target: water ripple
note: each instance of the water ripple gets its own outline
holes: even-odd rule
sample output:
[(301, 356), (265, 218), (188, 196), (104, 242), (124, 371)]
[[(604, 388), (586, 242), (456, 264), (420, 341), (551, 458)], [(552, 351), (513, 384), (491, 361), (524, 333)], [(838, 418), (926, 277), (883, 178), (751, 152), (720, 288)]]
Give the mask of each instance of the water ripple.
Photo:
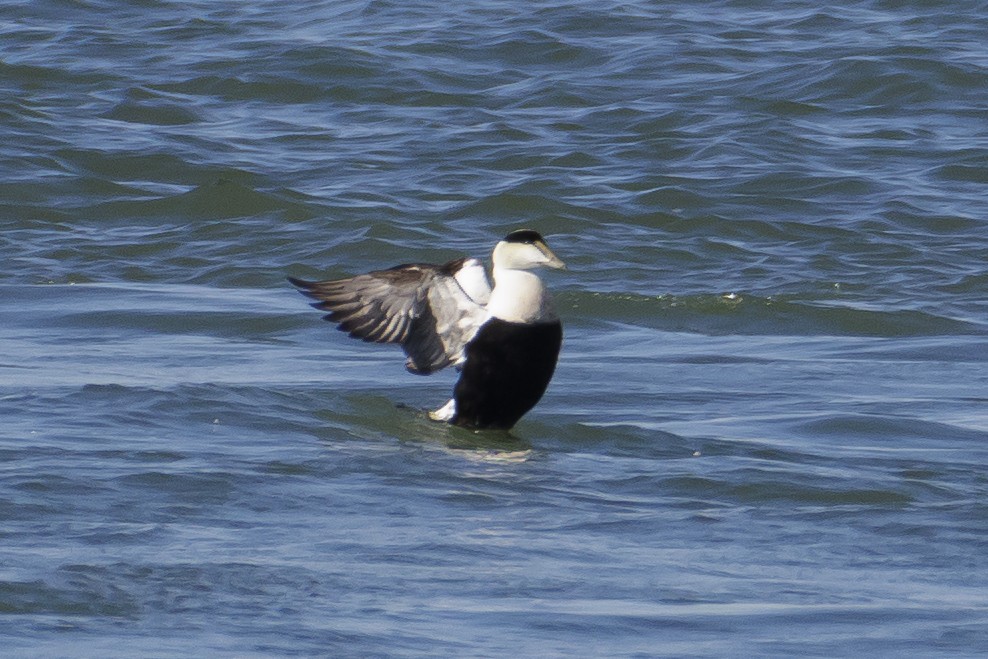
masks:
[[(441, 5), (425, 1), (127, 3), (116, 0), (38, 0), (0, 5), (0, 527), (5, 649), (24, 656), (419, 654), (532, 656), (984, 654), (986, 374), (986, 137), (983, 108), (988, 69), (984, 3), (929, 4), (857, 0), (837, 8), (802, 3), (502, 2)], [(401, 263), (486, 255), (495, 240), (521, 225), (541, 230), (571, 270), (546, 276), (567, 330), (562, 358), (546, 398), (512, 433), (479, 434), (435, 425), (422, 414), (448, 398), (454, 375), (412, 378), (395, 348), (351, 344), (304, 305), (284, 276), (338, 277)]]

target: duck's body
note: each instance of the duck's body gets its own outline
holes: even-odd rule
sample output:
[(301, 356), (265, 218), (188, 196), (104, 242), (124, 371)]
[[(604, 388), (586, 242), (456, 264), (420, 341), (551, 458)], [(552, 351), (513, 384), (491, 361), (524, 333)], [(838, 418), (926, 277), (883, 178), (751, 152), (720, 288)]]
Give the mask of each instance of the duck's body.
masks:
[(401, 344), (407, 356), (406, 368), (416, 374), (429, 374), (452, 364), (462, 371), (450, 401), (430, 417), (470, 428), (510, 428), (541, 399), (554, 371), (562, 340), (562, 328), (543, 283), (532, 270), (539, 267), (565, 268), (536, 231), (514, 231), (496, 245), (492, 257), (493, 288), (480, 261), (468, 257), (440, 265), (408, 264), (343, 280), (312, 282), (290, 279), (302, 292), (320, 301), (312, 305), (330, 312), (324, 318), (338, 324), (339, 329), (365, 341)]
[(478, 332), (466, 346), (466, 360), (459, 378), (454, 388), (454, 413), (449, 420), (454, 424), (480, 428), (510, 428), (541, 399), (553, 375), (562, 340), (562, 327), (560, 321), (531, 324), (512, 322), (493, 317), (481, 326)]

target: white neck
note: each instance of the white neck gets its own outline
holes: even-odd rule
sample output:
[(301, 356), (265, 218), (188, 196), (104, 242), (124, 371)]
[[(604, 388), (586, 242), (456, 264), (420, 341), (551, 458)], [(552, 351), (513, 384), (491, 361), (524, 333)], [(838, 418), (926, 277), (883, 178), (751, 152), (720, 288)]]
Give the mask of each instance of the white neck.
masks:
[(493, 268), (494, 287), (487, 308), (489, 315), (506, 321), (523, 323), (544, 322), (551, 322), (558, 319), (552, 304), (551, 299), (540, 278), (531, 271), (496, 267)]

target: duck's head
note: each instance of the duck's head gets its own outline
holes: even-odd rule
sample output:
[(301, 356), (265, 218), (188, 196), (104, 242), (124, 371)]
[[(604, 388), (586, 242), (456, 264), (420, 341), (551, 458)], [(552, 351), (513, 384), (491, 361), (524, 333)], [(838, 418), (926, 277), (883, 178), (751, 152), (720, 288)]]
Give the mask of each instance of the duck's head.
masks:
[(528, 229), (512, 231), (502, 240), (498, 242), (493, 251), (492, 258), (493, 266), (498, 269), (528, 270), (543, 267), (558, 269), (565, 269), (565, 265), (552, 251), (538, 232)]

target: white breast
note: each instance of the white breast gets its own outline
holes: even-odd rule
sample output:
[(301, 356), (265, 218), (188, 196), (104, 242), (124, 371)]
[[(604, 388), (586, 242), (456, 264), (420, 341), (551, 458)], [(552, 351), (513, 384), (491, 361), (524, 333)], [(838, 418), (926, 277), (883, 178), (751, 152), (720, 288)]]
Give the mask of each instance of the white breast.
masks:
[(540, 278), (531, 271), (495, 267), (493, 273), (495, 284), (487, 309), (489, 315), (506, 321), (522, 323), (551, 322), (558, 319), (549, 294)]

